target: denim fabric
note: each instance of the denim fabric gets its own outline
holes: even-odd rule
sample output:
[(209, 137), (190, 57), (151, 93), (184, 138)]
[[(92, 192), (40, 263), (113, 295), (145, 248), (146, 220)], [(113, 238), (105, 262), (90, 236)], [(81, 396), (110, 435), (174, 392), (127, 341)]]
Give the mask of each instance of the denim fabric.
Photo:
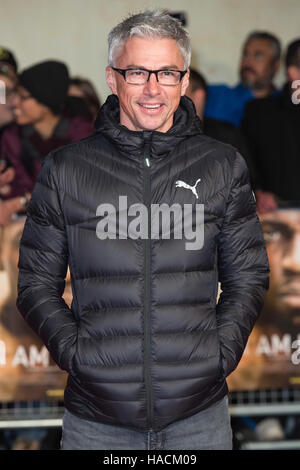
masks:
[(61, 446), (61, 450), (232, 450), (232, 434), (228, 404), (228, 397), (226, 396), (208, 408), (192, 416), (170, 424), (161, 431), (155, 432), (140, 432), (117, 426), (88, 421), (78, 417), (66, 410), (63, 419)]

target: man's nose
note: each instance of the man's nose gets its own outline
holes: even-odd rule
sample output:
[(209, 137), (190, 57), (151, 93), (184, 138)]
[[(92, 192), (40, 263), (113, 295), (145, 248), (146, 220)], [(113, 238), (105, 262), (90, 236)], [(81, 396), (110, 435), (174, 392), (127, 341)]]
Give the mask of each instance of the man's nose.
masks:
[(290, 242), (289, 246), (286, 253), (283, 258), (282, 265), (283, 269), (290, 271), (299, 272), (300, 274), (300, 234), (296, 234)]
[(253, 63), (252, 57), (249, 54), (245, 57), (243, 57), (242, 62), (242, 66), (245, 67), (251, 67)]
[(146, 93), (151, 95), (154, 96), (160, 93), (160, 86), (157, 80), (155, 73), (151, 73), (148, 80), (145, 84), (145, 85), (144, 89)]

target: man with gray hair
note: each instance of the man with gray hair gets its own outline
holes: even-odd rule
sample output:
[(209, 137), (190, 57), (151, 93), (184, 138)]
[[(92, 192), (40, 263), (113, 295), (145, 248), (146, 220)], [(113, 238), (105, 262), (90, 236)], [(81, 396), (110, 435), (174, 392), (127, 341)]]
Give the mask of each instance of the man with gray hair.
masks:
[[(189, 36), (178, 21), (162, 11), (148, 11), (128, 17), (109, 34), (109, 64), (106, 70), (107, 82), (112, 92), (100, 111), (95, 124), (96, 135), (48, 154), (30, 201), (20, 249), (17, 305), (22, 315), (42, 339), (59, 367), (69, 373), (66, 389), (61, 448), (105, 450), (120, 449), (232, 449), (232, 437), (228, 407), (226, 378), (237, 366), (263, 302), (268, 283), (268, 262), (245, 162), (234, 148), (204, 136), (192, 102), (184, 96), (188, 83), (191, 46)], [(68, 264), (70, 269), (73, 299), (70, 309), (62, 299)], [(218, 280), (221, 284), (222, 292), (217, 304)]]

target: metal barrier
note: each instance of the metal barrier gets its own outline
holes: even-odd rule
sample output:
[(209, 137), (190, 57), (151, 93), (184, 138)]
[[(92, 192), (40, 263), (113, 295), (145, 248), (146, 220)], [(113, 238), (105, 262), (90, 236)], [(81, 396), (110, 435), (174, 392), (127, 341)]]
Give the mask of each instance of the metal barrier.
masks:
[[(233, 418), (249, 416), (277, 416), (282, 415), (291, 416), (300, 415), (300, 389), (273, 389), (271, 390), (262, 390), (231, 392), (229, 394), (229, 406), (231, 417)], [(33, 401), (31, 402), (14, 402), (0, 403), (0, 430), (9, 429), (34, 428), (60, 428), (62, 424), (62, 419), (64, 412), (64, 406), (63, 402), (41, 402)], [(241, 450), (278, 449), (300, 449), (300, 440), (288, 440), (272, 442), (246, 442), (241, 446)]]
[(40, 402), (34, 401), (30, 402), (26, 401), (27, 402), (2, 402), (0, 405), (0, 429), (7, 429), (28, 428), (43, 427), (47, 428), (52, 427), (60, 427), (62, 423), (62, 419), (64, 411), (64, 407), (62, 402)]
[(229, 392), (229, 399), (230, 411), (232, 416), (257, 415), (255, 416), (270, 415), (300, 414), (300, 389), (295, 389), (288, 388), (284, 389), (257, 390), (249, 391)]
[[(274, 389), (270, 390), (262, 390), (231, 392), (229, 394), (229, 405), (231, 416), (264, 416), (277, 415), (300, 414), (300, 389)], [(31, 402), (14, 402), (0, 403), (0, 429), (11, 428), (40, 427), (60, 427), (64, 411), (64, 407), (63, 402), (41, 402), (33, 401)]]

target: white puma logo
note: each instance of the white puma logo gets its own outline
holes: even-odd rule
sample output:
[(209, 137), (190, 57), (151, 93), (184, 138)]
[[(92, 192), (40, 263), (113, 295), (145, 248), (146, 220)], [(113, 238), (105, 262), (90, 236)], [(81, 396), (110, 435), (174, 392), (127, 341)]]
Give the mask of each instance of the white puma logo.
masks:
[(177, 188), (178, 187), (183, 187), (187, 189), (190, 189), (195, 195), (198, 200), (198, 195), (196, 189), (197, 184), (201, 181), (200, 177), (196, 182), (194, 186), (191, 186), (183, 181), (179, 180), (177, 180), (175, 184)]

